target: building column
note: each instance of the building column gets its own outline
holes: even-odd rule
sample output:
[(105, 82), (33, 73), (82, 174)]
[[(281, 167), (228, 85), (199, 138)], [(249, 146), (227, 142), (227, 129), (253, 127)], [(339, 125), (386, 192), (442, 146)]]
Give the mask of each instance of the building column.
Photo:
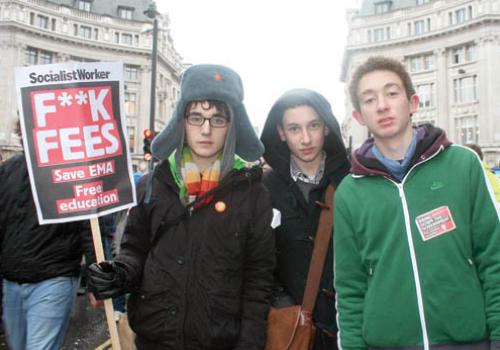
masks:
[(436, 117), (436, 125), (445, 130), (449, 138), (453, 139), (455, 134), (455, 124), (450, 112), (450, 96), (454, 92), (450, 90), (451, 85), (449, 82), (447, 49), (443, 48), (440, 48), (434, 51), (434, 55), (436, 62), (436, 81), (435, 96), (437, 116)]
[(500, 88), (500, 83), (497, 78), (500, 74), (500, 67), (497, 61), (500, 56), (500, 37), (497, 35), (488, 35), (475, 41), (477, 51), (478, 73), (477, 84), (479, 104), (478, 122), (479, 136), (478, 140), (481, 147), (484, 147), (490, 150), (495, 149), (496, 157), (496, 164), (500, 159), (500, 127), (498, 121), (500, 118), (500, 101), (496, 95)]

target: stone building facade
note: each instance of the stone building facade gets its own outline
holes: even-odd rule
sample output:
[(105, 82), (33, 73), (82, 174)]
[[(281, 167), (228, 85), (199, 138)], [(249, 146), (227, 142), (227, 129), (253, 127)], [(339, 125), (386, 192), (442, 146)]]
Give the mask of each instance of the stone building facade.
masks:
[[(14, 70), (16, 66), (56, 63), (87, 62), (105, 61), (110, 62), (124, 62), (125, 94), (125, 107), (129, 142), (134, 163), (139, 164), (142, 160), (142, 148), (143, 130), (149, 128), (152, 44), (152, 21), (142, 13), (151, 5), (149, 0), (0, 0), (0, 103), (1, 107), (0, 124), (0, 152), (4, 159), (21, 149), (18, 139), (14, 132), (17, 119), (17, 105)], [(155, 125), (157, 130), (162, 128), (172, 113), (179, 91), (180, 74), (183, 69), (182, 58), (175, 49), (169, 31), (169, 17), (161, 14), (157, 17), (159, 21)]]
[(500, 166), (500, 99), (495, 95), (500, 89), (500, 6), (500, 0), (364, 0), (359, 10), (351, 11), (347, 13), (349, 30), (348, 44), (345, 49), (341, 77), (346, 84), (346, 115), (342, 127), (347, 143), (357, 148), (368, 135), (367, 130), (357, 124), (351, 115), (352, 107), (347, 90), (351, 75), (355, 68), (370, 56), (377, 55), (389, 56), (404, 62), (411, 76), (420, 99), (420, 106), (413, 118), (414, 124), (431, 123), (444, 129), (451, 140), (457, 144), (476, 143), (482, 147), (488, 164)]

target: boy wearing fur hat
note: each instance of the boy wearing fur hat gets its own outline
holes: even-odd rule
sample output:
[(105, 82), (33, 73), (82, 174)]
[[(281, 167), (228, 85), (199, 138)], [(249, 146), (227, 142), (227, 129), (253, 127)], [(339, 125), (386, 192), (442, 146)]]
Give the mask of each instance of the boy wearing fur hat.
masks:
[(181, 82), (181, 94), (173, 116), (166, 128), (154, 140), (152, 146), (153, 155), (161, 161), (151, 174), (142, 178), (139, 184), (140, 204), (131, 210), (119, 255), (115, 260), (90, 266), (89, 281), (90, 289), (98, 299), (113, 297), (131, 291), (128, 308), (130, 326), (137, 333), (136, 344), (138, 349), (263, 349), (265, 341), (266, 320), (273, 281), (274, 257), (274, 239), (271, 227), (272, 211), (269, 197), (261, 182), (261, 170), (257, 167), (249, 167), (245, 161), (255, 161), (262, 155), (263, 147), (251, 127), (243, 102), (243, 90), (240, 77), (227, 67), (212, 65), (194, 65), (184, 73)]
[[(281, 225), (276, 228), (277, 257), (275, 306), (287, 306), (302, 303), (306, 281), (321, 210), (320, 204), (325, 201), (326, 188), (330, 183), (336, 188), (349, 169), (349, 164), (341, 136), (339, 125), (332, 112), (329, 102), (319, 93), (306, 89), (295, 89), (287, 92), (276, 101), (268, 115), (261, 139), (265, 146), (264, 158), (272, 169), (264, 174), (264, 183), (270, 190), (273, 207), (281, 211)], [(317, 330), (314, 345), (315, 350), (336, 350), (336, 339), (335, 302), (333, 286), (332, 248), (330, 244), (324, 266), (320, 286), (314, 309), (313, 320)]]
[(492, 191), (478, 157), (470, 149), (450, 143), (443, 130), (428, 124), (413, 129), (411, 117), (418, 107), (418, 97), (404, 65), (392, 58), (372, 57), (358, 67), (352, 77), (350, 87), (351, 100), (354, 106), (353, 117), (373, 134), (352, 156), (352, 175), (345, 178), (336, 194), (334, 217), (335, 276), (339, 329), (339, 348), (346, 350), (385, 349), (398, 350), (487, 350), (500, 349), (500, 222)]

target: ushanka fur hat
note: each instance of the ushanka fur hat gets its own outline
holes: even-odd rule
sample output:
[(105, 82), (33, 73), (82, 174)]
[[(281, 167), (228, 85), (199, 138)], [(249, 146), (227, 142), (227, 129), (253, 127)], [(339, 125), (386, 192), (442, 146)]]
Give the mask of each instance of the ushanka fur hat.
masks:
[(184, 134), (184, 115), (187, 104), (192, 101), (215, 100), (225, 102), (229, 107), (232, 126), (235, 131), (235, 153), (246, 161), (257, 161), (263, 153), (264, 149), (250, 122), (243, 101), (244, 95), (241, 79), (237, 73), (231, 69), (223, 66), (203, 64), (191, 66), (184, 72), (181, 79), (180, 94), (175, 110), (169, 123), (154, 139), (152, 143), (153, 156), (160, 160), (167, 159), (183, 140)]

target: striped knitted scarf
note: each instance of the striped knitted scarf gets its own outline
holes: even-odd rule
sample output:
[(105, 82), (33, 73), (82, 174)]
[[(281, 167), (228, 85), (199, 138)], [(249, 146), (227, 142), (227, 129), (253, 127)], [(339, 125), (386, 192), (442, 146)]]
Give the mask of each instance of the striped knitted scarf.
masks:
[[(188, 147), (184, 147), (182, 153), (180, 164), (180, 169), (181, 175), (185, 189), (180, 191), (181, 201), (185, 204), (192, 202), (192, 201), (218, 186), (220, 177), (220, 168), (221, 162), (220, 155), (212, 165), (201, 171), (193, 160), (191, 151)], [(198, 203), (196, 206), (210, 202), (211, 197), (207, 197), (206, 199)]]

